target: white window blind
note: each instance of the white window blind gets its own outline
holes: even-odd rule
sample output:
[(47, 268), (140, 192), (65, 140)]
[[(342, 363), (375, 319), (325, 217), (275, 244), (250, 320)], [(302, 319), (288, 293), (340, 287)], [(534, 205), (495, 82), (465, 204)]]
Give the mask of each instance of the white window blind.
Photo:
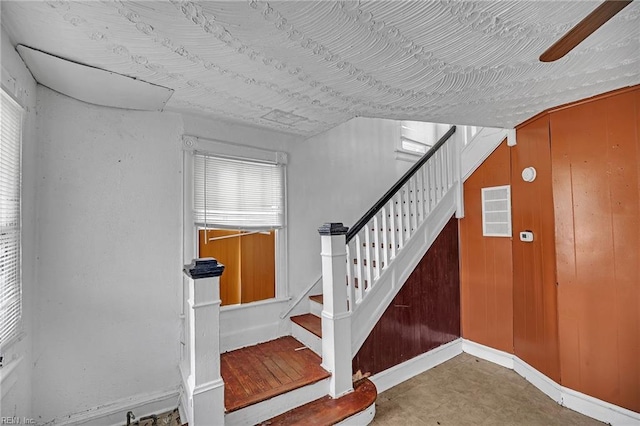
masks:
[(21, 315), (22, 304), (21, 297), (21, 217), (20, 212), (21, 204), (20, 200), (21, 186), (21, 141), (22, 109), (4, 90), (0, 90), (1, 94), (0, 113), (1, 120), (0, 151), (0, 346), (17, 334)]
[(237, 229), (263, 229), (280, 228), (284, 226), (284, 166), (277, 164), (225, 158), (195, 153), (194, 158), (194, 215), (196, 224), (201, 225)]
[(482, 188), (481, 192), (482, 204), (482, 214), (483, 236), (506, 237), (512, 237), (510, 186), (505, 186), (501, 186)]

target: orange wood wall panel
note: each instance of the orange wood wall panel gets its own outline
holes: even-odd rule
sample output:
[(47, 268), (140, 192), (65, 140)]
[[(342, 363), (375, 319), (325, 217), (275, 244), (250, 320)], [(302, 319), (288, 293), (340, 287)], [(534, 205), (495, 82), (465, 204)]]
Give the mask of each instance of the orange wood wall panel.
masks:
[[(240, 239), (246, 237), (236, 237), (217, 240), (204, 243), (204, 230), (199, 230), (199, 257), (213, 257), (226, 267), (220, 279), (220, 289), (222, 305), (237, 304), (241, 302), (240, 281), (241, 276), (240, 249)], [(207, 237), (210, 238), (239, 234), (239, 231), (227, 230), (207, 230)]]
[[(556, 285), (554, 219), (551, 168), (549, 120), (548, 114), (517, 129), (517, 145), (511, 149), (512, 218), (514, 235), (512, 249), (513, 265), (514, 354), (555, 381), (560, 382), (560, 370), (558, 342), (557, 297)], [(530, 166), (536, 167), (538, 177), (534, 182), (524, 182), (521, 177), (522, 170)], [(524, 230), (534, 231), (534, 241), (529, 243), (519, 241), (518, 233)]]
[(254, 234), (241, 237), (241, 277), (242, 281), (241, 290), (241, 303), (247, 303), (276, 297), (275, 296), (275, 231), (271, 231), (269, 235), (261, 234)]
[(550, 115), (551, 124), (557, 261), (560, 349), (563, 385), (640, 413), (640, 129), (640, 89), (582, 104), (555, 112)]
[(510, 150), (505, 140), (469, 178), (464, 184), (464, 199), (466, 216), (459, 221), (460, 229), (460, 261), (462, 334), (464, 338), (513, 354), (513, 290), (512, 245), (511, 238), (487, 237), (482, 236), (482, 219), (481, 188), (485, 187), (507, 185), (511, 182), (510, 162)]

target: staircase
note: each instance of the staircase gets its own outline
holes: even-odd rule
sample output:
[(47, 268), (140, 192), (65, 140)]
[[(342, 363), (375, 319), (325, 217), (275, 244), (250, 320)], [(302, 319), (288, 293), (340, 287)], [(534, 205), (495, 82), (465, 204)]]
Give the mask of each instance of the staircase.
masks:
[[(308, 297), (308, 313), (290, 317), (292, 335), (219, 355), (219, 327), (211, 328), (210, 324), (219, 324), (219, 278), (189, 280), (189, 314), (184, 323), (190, 324), (188, 352), (183, 358), (191, 362), (181, 364), (185, 392), (181, 405), (190, 424), (198, 426), (225, 424), (309, 424), (320, 425), (343, 424), (369, 424), (375, 413), (376, 388), (368, 379), (362, 379), (353, 384), (351, 361), (390, 302), (453, 214), (463, 216), (462, 178), (471, 174), (463, 168), (463, 139), (452, 138), (457, 128), (453, 126), (435, 146), (420, 160), (349, 230), (341, 224), (327, 224), (320, 229), (322, 248), (322, 294)], [(473, 148), (486, 157), (502, 140), (501, 136), (481, 149)]]

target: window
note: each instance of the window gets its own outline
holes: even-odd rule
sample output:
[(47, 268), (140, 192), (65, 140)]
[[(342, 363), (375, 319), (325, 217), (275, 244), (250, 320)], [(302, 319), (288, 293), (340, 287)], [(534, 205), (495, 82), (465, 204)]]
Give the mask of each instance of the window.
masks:
[(211, 156), (195, 153), (194, 158), (194, 213), (196, 223), (205, 227), (210, 223), (222, 228), (245, 229), (274, 229), (283, 227), (284, 221), (283, 165)]
[(0, 90), (1, 94), (0, 114), (1, 120), (0, 153), (0, 345), (3, 345), (18, 334), (22, 310), (21, 289), (21, 178), (21, 143), (22, 109), (4, 90)]
[(277, 260), (278, 247), (283, 245), (285, 222), (285, 165), (276, 160), (250, 159), (219, 155), (196, 151), (193, 155), (193, 215), (196, 231), (198, 257), (214, 257), (225, 265), (225, 271), (221, 278), (220, 286), (222, 305), (228, 305), (254, 302), (276, 297), (278, 266), (283, 264)]
[(399, 142), (396, 148), (396, 158), (411, 161), (415, 161), (426, 153), (449, 129), (450, 125), (436, 123), (413, 121), (400, 121), (400, 137)]
[(481, 189), (483, 236), (504, 237), (512, 237), (511, 210), (510, 185), (505, 186), (487, 187)]

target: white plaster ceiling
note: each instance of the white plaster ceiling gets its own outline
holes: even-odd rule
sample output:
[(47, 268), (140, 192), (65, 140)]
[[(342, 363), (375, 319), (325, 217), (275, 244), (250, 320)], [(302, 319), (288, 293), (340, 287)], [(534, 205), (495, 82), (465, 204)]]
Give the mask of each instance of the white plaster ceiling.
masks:
[(640, 83), (640, 1), (635, 1), (564, 58), (554, 63), (539, 63), (538, 56), (601, 2), (595, 1), (269, 1), (256, 0), (219, 2), (201, 1), (1, 1), (3, 23), (15, 45), (21, 44), (78, 62), (130, 76), (175, 90), (166, 109), (194, 113), (309, 136), (314, 135), (356, 116), (377, 117), (510, 128), (549, 107), (619, 88)]

